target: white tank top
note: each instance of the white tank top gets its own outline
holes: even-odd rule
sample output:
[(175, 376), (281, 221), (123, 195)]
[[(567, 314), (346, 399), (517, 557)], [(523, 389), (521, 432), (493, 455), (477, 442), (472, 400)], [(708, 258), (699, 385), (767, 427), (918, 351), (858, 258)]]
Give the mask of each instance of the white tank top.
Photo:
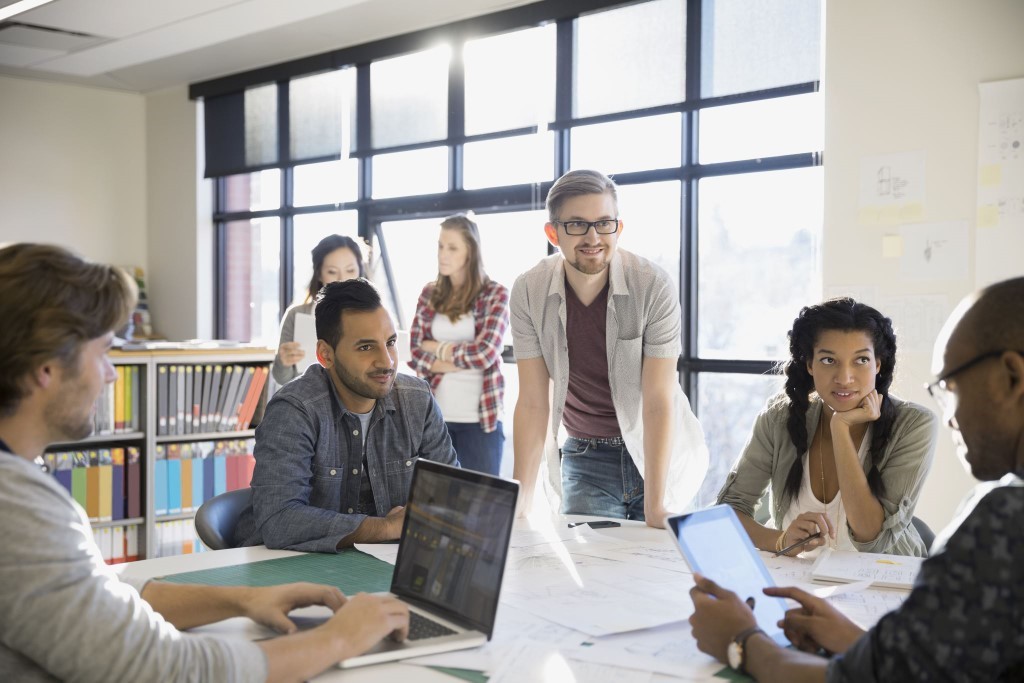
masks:
[[(807, 456), (805, 452), (803, 472), (799, 493), (793, 500), (783, 519), (783, 528), (788, 528), (792, 521), (804, 512), (825, 513), (835, 526), (836, 530), (835, 548), (839, 550), (856, 551), (850, 537), (845, 509), (842, 499), (841, 492), (837, 492), (833, 500), (823, 504), (814, 494), (811, 487)], [(858, 451), (858, 458), (863, 467), (871, 438), (872, 426), (868, 426)], [(801, 554), (802, 557), (816, 557), (825, 545)], [(818, 457), (816, 451), (813, 457)]]
[[(461, 423), (478, 423), (480, 419), (479, 405), (483, 389), (483, 370), (462, 369), (456, 372), (445, 373), (435, 392), (436, 399), (446, 422)], [(475, 340), (475, 321), (471, 312), (461, 315), (453, 324), (447, 315), (436, 314), (432, 323), (432, 336), (436, 341), (466, 342)]]

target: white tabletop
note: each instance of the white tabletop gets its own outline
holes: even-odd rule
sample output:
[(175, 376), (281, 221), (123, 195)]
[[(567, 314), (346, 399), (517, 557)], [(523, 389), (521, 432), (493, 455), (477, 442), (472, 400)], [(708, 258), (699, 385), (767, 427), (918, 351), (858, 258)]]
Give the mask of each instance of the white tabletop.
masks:
[[(620, 527), (604, 529), (568, 528), (568, 522), (582, 518), (560, 517), (517, 521), (507, 566), (494, 639), (479, 651), (463, 651), (464, 668), (481, 668), (486, 661), (496, 683), (521, 681), (609, 680), (635, 682), (682, 680), (714, 680), (713, 671), (722, 668), (696, 651), (685, 621), (693, 610), (687, 594), (693, 579), (666, 531), (623, 520)], [(146, 578), (292, 556), (302, 553), (251, 547), (145, 560), (116, 566), (121, 575)], [(317, 681), (433, 682), (452, 683), (457, 680), (441, 672), (416, 664), (392, 663), (345, 671), (334, 668), (317, 677)], [(869, 590), (832, 600), (862, 626), (870, 626), (883, 612), (898, 605), (906, 593)], [(778, 584), (788, 585), (805, 580), (811, 561), (782, 558), (766, 561)], [(273, 634), (242, 617), (193, 630), (256, 639)], [(658, 611), (676, 623), (604, 637), (592, 636), (603, 628), (622, 627), (621, 619), (651, 619)], [(568, 627), (564, 621), (576, 608), (582, 613), (593, 612), (594, 620), (585, 633)], [(615, 664), (653, 662), (653, 669), (666, 666), (677, 675), (623, 669)], [(398, 546), (359, 547), (392, 563)], [(598, 661), (582, 662), (579, 645), (583, 642), (595, 643), (585, 651)]]

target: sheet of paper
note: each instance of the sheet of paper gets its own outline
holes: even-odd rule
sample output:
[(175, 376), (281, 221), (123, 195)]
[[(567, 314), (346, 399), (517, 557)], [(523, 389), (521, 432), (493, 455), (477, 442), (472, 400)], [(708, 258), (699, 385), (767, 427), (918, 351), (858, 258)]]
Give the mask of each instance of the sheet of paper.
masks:
[(949, 297), (944, 294), (932, 295), (897, 295), (881, 297), (874, 305), (892, 319), (899, 339), (900, 350), (930, 352), (942, 325), (952, 309)]
[(396, 563), (399, 545), (396, 543), (380, 543), (378, 544), (354, 544), (356, 549), (392, 565)]
[(882, 616), (900, 607), (910, 593), (906, 591), (898, 590), (872, 589), (859, 592), (834, 595), (828, 598), (829, 602), (860, 627), (866, 630), (874, 626)]
[(912, 280), (959, 280), (966, 279), (968, 275), (968, 265), (969, 243), (967, 225), (965, 221), (950, 221), (939, 223), (922, 223), (901, 226), (900, 233), (903, 243), (903, 249), (900, 258), (900, 272), (903, 277)]
[(521, 683), (525, 681), (540, 683), (563, 683), (567, 681), (585, 681), (589, 683), (649, 683), (652, 677), (650, 672), (572, 659), (552, 648), (532, 643), (522, 643), (507, 654), (490, 678), (488, 683)]
[(830, 586), (823, 586), (819, 585), (811, 587), (811, 591), (816, 597), (825, 598), (837, 597), (845, 594), (858, 593), (863, 591), (871, 587), (873, 581), (867, 580), (855, 582)]
[(585, 634), (569, 629), (508, 605), (502, 605), (499, 609), (492, 639), (482, 647), (406, 660), (412, 664), (427, 666), (442, 666), (480, 671), (491, 673), (508, 654), (525, 642), (555, 648), (576, 648), (588, 638)]
[(542, 571), (526, 572), (503, 590), (503, 599), (510, 604), (561, 625), (594, 636), (599, 636), (648, 628), (686, 619), (692, 607), (686, 590), (668, 592), (659, 598), (646, 596), (640, 593), (648, 589), (615, 579), (603, 580), (578, 575), (574, 577), (561, 577)]
[(1024, 265), (1019, 257), (1024, 251), (1024, 78), (979, 84), (979, 116), (977, 210), (975, 238), (975, 285), (979, 287), (1012, 277), (1024, 275)]
[(889, 225), (920, 221), (924, 216), (925, 180), (925, 152), (914, 151), (862, 158), (860, 176), (860, 223), (867, 225)]
[(716, 659), (699, 651), (692, 636), (690, 624), (684, 621), (651, 629), (591, 639), (587, 647), (566, 650), (570, 657), (586, 659), (590, 661), (618, 661), (621, 666), (632, 666), (656, 673), (691, 680), (705, 680), (724, 668)]
[(317, 337), (315, 327), (315, 319), (313, 315), (301, 313), (295, 315), (294, 341), (298, 341), (305, 355), (295, 366), (300, 375), (304, 372), (309, 366), (317, 362), (316, 357), (316, 347)]
[(760, 554), (776, 585), (781, 586), (791, 585), (795, 583), (809, 583), (811, 570), (814, 564), (813, 560), (801, 557), (790, 557), (786, 556), (774, 557), (770, 553), (761, 550)]

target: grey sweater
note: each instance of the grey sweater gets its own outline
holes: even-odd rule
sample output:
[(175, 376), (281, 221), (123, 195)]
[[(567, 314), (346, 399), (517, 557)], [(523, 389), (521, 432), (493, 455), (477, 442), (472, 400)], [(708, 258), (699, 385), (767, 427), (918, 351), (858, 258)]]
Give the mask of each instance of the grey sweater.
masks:
[[(299, 375), (296, 365), (284, 365), (280, 356), (280, 347), (283, 343), (294, 341), (295, 327), (295, 317), (297, 313), (312, 314), (313, 310), (313, 302), (290, 306), (282, 318), (278, 351), (272, 364), (272, 376), (277, 383), (282, 386), (294, 379)], [(308, 354), (315, 354), (315, 349), (303, 349)]]
[[(883, 508), (885, 518), (880, 533), (876, 538), (863, 542), (850, 539), (859, 551), (920, 556), (927, 556), (927, 549), (912, 523), (914, 509), (934, 457), (939, 421), (932, 412), (923, 406), (890, 396), (886, 400), (892, 401), (896, 409), (896, 417), (886, 449), (878, 466), (886, 493), (879, 501)], [(788, 409), (783, 396), (773, 398), (756, 420), (748, 443), (719, 495), (718, 500), (751, 517), (755, 517), (755, 508), (766, 490), (771, 490), (771, 524), (778, 530), (791, 503), (791, 497), (784, 492), (786, 478), (795, 460), (804, 457), (804, 453), (797, 453), (787, 430)], [(823, 402), (813, 399), (806, 414), (807, 434), (812, 437), (820, 418)], [(867, 458), (865, 471), (869, 470), (871, 459)]]
[(39, 467), (15, 455), (0, 450), (0, 524), (4, 546), (0, 556), (0, 681), (265, 681), (267, 674), (267, 662), (261, 650), (251, 642), (180, 633), (139, 596), (145, 582), (122, 581), (103, 561), (84, 512), (52, 477), (40, 471)]

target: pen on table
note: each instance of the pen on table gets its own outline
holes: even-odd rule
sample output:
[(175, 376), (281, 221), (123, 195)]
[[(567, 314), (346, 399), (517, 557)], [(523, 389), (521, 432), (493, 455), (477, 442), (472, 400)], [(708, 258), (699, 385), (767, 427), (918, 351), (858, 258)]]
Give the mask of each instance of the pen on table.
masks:
[(778, 557), (805, 545), (812, 540), (821, 537), (821, 532), (817, 532), (773, 554), (773, 557)]

